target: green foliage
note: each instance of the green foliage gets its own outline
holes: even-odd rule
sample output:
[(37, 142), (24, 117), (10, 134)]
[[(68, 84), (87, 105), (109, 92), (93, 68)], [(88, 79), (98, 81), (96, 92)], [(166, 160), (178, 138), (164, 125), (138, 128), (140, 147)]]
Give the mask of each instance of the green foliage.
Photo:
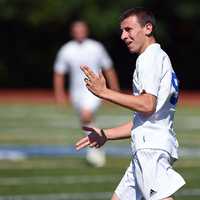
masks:
[(176, 1), (175, 3), (176, 7), (175, 5), (175, 11), (180, 18), (185, 19), (196, 19), (200, 17), (200, 4), (198, 0), (189, 0), (191, 1), (186, 0), (182, 0), (180, 1)]
[(0, 0), (0, 18), (4, 20), (15, 20), (25, 22), (33, 26), (37, 26), (48, 23), (60, 23), (62, 24), (75, 18), (85, 18), (95, 31), (95, 33), (105, 33), (116, 28), (121, 11), (129, 6), (142, 5), (145, 0), (138, 0), (133, 2), (129, 0), (116, 2), (114, 1), (96, 0), (98, 1), (90, 0), (34, 0)]
[[(129, 8), (135, 6), (147, 6), (151, 8), (157, 7), (160, 5), (158, 1), (154, 1), (148, 2), (144, 0), (121, 0), (117, 1), (111, 0), (0, 0), (0, 16), (1, 20), (15, 20), (27, 23), (34, 26), (38, 26), (43, 24), (54, 23), (59, 23), (63, 24), (68, 21), (72, 20), (73, 18), (80, 17), (86, 19), (96, 34), (105, 34), (110, 31), (115, 30), (117, 25), (120, 14), (124, 9)], [(200, 6), (199, 1), (192, 0), (194, 1), (176, 1), (174, 2), (170, 1), (162, 3), (166, 5), (161, 7), (155, 12), (160, 12), (167, 15), (169, 14), (168, 10), (170, 9), (171, 12), (175, 12), (179, 17), (183, 18), (190, 18), (199, 16), (200, 14), (199, 10)]]
[(0, 17), (6, 20), (13, 19), (26, 22), (35, 25), (37, 25), (50, 22), (53, 21), (66, 18), (64, 17), (70, 16), (71, 12), (79, 5), (80, 1), (76, 0), (77, 1), (69, 0), (60, 0), (56, 1), (52, 0), (21, 0), (1, 0), (0, 3)]

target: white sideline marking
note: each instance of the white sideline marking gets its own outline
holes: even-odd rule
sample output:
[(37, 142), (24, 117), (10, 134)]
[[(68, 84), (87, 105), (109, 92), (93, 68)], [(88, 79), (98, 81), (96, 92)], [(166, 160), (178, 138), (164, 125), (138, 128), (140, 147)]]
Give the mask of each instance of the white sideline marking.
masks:
[(103, 183), (108, 182), (113, 183), (117, 181), (118, 181), (118, 176), (114, 174), (115, 175), (110, 175), (92, 176), (85, 175), (79, 176), (60, 176), (52, 177), (54, 176), (49, 176), (41, 177), (43, 176), (37, 177), (12, 177), (0, 178), (0, 186), (4, 186), (15, 185), (13, 186), (32, 184), (75, 184), (80, 183), (78, 184), (93, 183)]
[[(112, 195), (112, 192), (84, 192), (82, 193), (61, 193), (55, 194), (57, 193), (52, 194), (34, 195), (18, 195), (0, 196), (0, 200), (92, 200), (97, 199), (101, 200), (110, 199)], [(175, 196), (186, 196), (190, 197), (195, 196), (200, 196), (200, 188), (195, 188), (191, 189), (186, 189), (182, 191), (177, 193)]]

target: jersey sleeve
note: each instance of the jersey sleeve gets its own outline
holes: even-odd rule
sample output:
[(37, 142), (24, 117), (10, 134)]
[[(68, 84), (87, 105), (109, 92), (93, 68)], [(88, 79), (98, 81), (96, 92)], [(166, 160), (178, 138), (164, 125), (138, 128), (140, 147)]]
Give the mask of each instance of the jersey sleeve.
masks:
[(100, 44), (99, 47), (99, 61), (100, 65), (102, 68), (103, 69), (108, 69), (112, 67), (113, 65), (112, 59), (111, 58), (103, 45)]
[(56, 56), (56, 58), (54, 64), (54, 72), (61, 74), (62, 74), (66, 73), (69, 69), (69, 65), (68, 65), (66, 53), (62, 47), (58, 52)]
[(141, 86), (139, 92), (141, 93), (145, 91), (145, 92), (153, 95), (157, 97), (161, 81), (162, 76), (163, 60), (162, 55), (158, 53), (154, 52), (152, 54), (148, 54), (143, 57), (139, 60), (140, 64), (139, 78)]

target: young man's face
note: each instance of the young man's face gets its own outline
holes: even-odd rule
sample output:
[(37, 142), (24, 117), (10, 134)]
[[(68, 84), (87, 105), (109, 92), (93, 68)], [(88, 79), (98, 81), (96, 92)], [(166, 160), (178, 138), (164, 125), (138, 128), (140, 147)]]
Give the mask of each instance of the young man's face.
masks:
[(138, 16), (132, 16), (125, 18), (121, 23), (121, 28), (122, 32), (121, 35), (121, 39), (124, 41), (128, 48), (131, 53), (142, 53), (146, 47), (145, 46), (145, 45), (147, 34), (149, 34), (149, 30), (147, 30), (146, 24), (143, 28), (139, 23), (137, 17)]
[(71, 34), (74, 39), (80, 42), (82, 42), (86, 37), (87, 39), (88, 33), (88, 29), (87, 25), (83, 22), (79, 21), (81, 22), (76, 22), (72, 25), (71, 30)]

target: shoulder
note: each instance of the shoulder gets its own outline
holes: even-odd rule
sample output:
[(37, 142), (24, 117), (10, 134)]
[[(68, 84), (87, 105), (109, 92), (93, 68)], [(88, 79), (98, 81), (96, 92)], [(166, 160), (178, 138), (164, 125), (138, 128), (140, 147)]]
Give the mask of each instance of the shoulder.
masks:
[(90, 45), (100, 49), (103, 48), (103, 44), (100, 42), (96, 40), (92, 39), (88, 38), (90, 39), (87, 39), (86, 43), (88, 44), (86, 45)]
[[(162, 50), (159, 44), (155, 43), (155, 44), (149, 46), (138, 58), (136, 64), (137, 69), (141, 72), (146, 72), (153, 73), (153, 71), (156, 73), (163, 72), (161, 71), (166, 71), (170, 65), (170, 61), (168, 55), (164, 52), (166, 51)], [(168, 63), (167, 65), (165, 64)], [(165, 68), (166, 70), (163, 69)]]
[(65, 51), (75, 47), (76, 45), (74, 41), (70, 41), (61, 46), (60, 50), (63, 51)]
[(73, 52), (76, 47), (75, 42), (74, 41), (70, 41), (61, 46), (59, 50), (58, 51), (57, 55), (63, 57), (64, 56), (65, 57), (71, 52)]
[(148, 47), (147, 48), (143, 53), (142, 55), (145, 56), (161, 56), (165, 53), (164, 52), (161, 48), (160, 44), (156, 43), (153, 44)]
[(148, 47), (147, 48), (140, 56), (139, 54), (138, 60), (140, 63), (144, 63), (159, 62), (159, 61), (162, 62), (165, 57), (169, 57), (168, 56), (164, 50), (162, 49), (158, 43), (154, 43), (156, 44), (153, 44)]

